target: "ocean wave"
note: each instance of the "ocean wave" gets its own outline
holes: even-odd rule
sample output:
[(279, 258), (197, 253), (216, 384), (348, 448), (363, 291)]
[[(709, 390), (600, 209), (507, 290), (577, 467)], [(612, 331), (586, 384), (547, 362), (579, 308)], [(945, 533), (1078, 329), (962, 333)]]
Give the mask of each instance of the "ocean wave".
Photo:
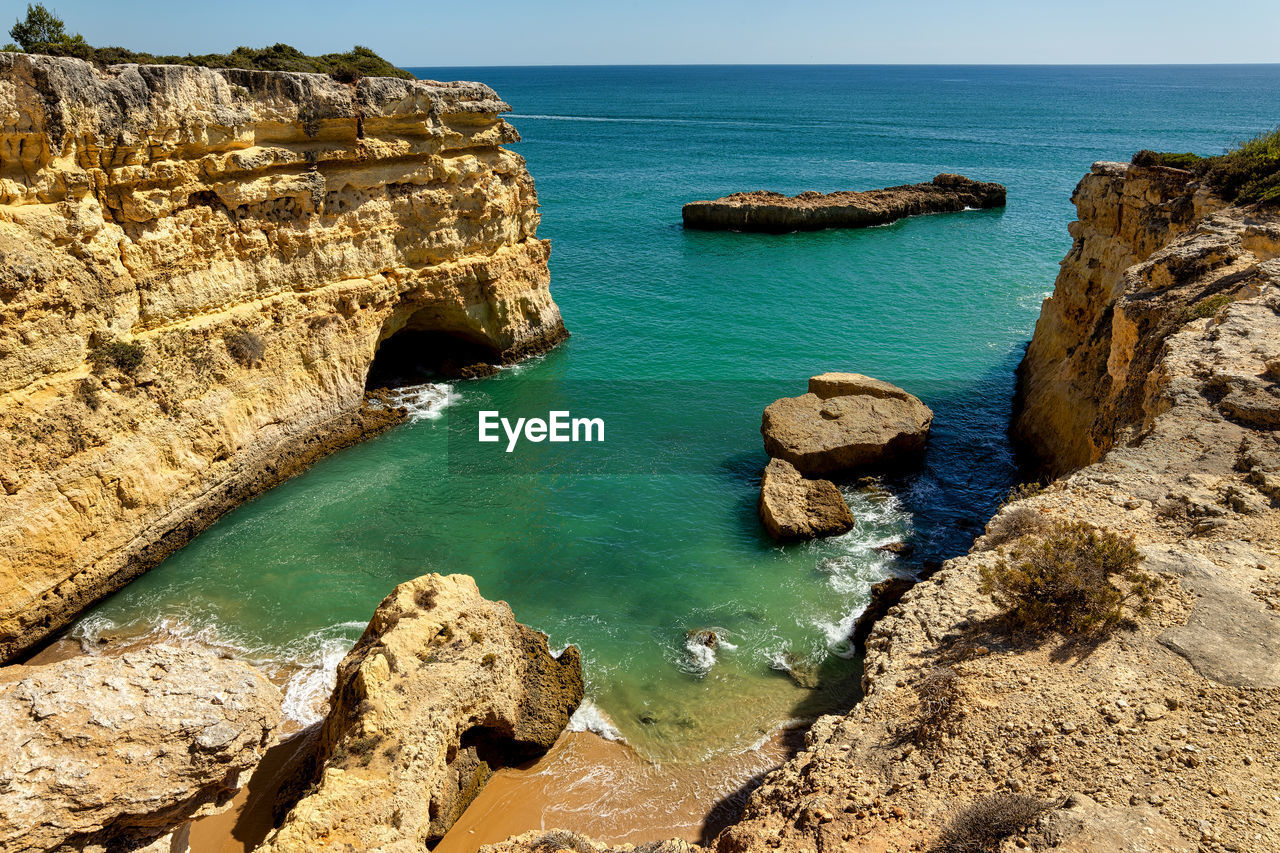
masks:
[(420, 385), (405, 386), (390, 390), (387, 399), (389, 404), (394, 407), (404, 407), (408, 412), (408, 420), (412, 423), (439, 418), (448, 407), (460, 398), (450, 384), (425, 383)]
[(571, 717), (566, 727), (566, 731), (577, 732), (591, 732), (607, 740), (625, 743), (625, 739), (606, 712), (594, 703), (590, 698), (585, 698)]
[(352, 630), (365, 628), (364, 623), (346, 622), (312, 634), (303, 640), (302, 645), (312, 647), (305, 650), (298, 669), (286, 682), (282, 710), (285, 718), (303, 727), (309, 726), (323, 719), (328, 710), (328, 703), (336, 684), (337, 668), (354, 643), (349, 634)]
[(684, 645), (685, 656), (681, 664), (681, 670), (700, 676), (707, 674), (715, 666), (720, 648), (729, 651), (736, 650), (738, 646), (727, 640), (728, 633), (725, 629), (716, 627), (687, 632)]

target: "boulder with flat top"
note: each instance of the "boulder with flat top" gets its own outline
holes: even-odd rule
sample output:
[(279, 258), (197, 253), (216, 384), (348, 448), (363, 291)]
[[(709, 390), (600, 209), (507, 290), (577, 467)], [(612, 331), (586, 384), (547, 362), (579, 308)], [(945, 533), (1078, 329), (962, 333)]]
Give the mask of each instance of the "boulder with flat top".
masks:
[(916, 461), (924, 450), (934, 414), (922, 401), (895, 385), (854, 373), (828, 373), (810, 378), (808, 394), (778, 399), (764, 410), (761, 430), (769, 456), (787, 461), (803, 476), (817, 476), (872, 467), (889, 467)]

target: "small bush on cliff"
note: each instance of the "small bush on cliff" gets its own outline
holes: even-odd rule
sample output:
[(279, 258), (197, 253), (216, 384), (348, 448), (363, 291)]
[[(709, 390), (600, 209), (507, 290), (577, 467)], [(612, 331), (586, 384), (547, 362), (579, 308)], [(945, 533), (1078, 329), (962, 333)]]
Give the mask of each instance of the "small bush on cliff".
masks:
[(1187, 313), (1188, 319), (1201, 319), (1215, 316), (1219, 310), (1233, 301), (1233, 294), (1221, 293), (1210, 297), (1188, 308)]
[(1239, 144), (1236, 148), (1218, 156), (1204, 157), (1189, 153), (1166, 153), (1143, 150), (1134, 155), (1133, 163), (1142, 166), (1163, 166), (1186, 169), (1195, 173), (1211, 188), (1228, 201), (1244, 204), (1253, 203), (1269, 203), (1280, 204), (1280, 127)]
[(991, 519), (982, 538), (981, 544), (984, 550), (991, 550), (1003, 545), (1029, 536), (1043, 534), (1049, 526), (1049, 522), (1042, 513), (1032, 507), (1020, 506), (1004, 510)]
[(1031, 825), (1048, 809), (1048, 805), (1030, 796), (1010, 793), (997, 793), (974, 802), (960, 810), (945, 826), (930, 853), (990, 853), (999, 849), (1002, 841)]
[[(1125, 621), (1125, 605), (1136, 601), (1139, 615), (1149, 614), (1154, 590), (1160, 585), (1158, 580), (1138, 570), (1142, 558), (1131, 539), (1081, 523), (1057, 522), (1047, 533), (1014, 550), (1010, 558), (982, 568), (980, 589), (1006, 611), (1005, 615), (1011, 626), (1038, 632), (1054, 630), (1070, 635), (1106, 635)], [(1117, 579), (1127, 587), (1122, 590), (1116, 583)]]
[(90, 352), (90, 357), (96, 369), (100, 371), (109, 367), (113, 367), (126, 374), (133, 375), (141, 365), (145, 355), (145, 350), (142, 345), (136, 343), (118, 340), (114, 340), (95, 348)]
[(251, 367), (263, 360), (265, 353), (265, 344), (259, 335), (247, 330), (233, 330), (225, 335), (223, 339), (228, 353), (235, 361), (245, 367)]

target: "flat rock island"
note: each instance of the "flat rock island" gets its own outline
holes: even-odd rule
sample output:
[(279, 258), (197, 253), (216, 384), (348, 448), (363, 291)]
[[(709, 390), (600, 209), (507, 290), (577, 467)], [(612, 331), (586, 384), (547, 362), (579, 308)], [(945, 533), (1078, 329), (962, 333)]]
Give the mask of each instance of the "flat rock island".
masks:
[(695, 201), (684, 205), (681, 211), (685, 228), (782, 233), (799, 230), (818, 230), (830, 228), (861, 228), (887, 224), (909, 216), (1001, 207), (1006, 204), (1006, 189), (1002, 184), (976, 181), (957, 174), (939, 174), (931, 182), (867, 191), (843, 191), (826, 194), (810, 191), (791, 197), (773, 191), (754, 191), (734, 194), (710, 201)]

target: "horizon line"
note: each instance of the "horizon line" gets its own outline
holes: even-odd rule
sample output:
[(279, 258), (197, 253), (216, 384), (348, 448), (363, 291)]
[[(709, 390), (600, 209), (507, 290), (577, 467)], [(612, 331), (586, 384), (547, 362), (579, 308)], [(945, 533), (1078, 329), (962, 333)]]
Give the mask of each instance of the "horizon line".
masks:
[(677, 63), (534, 63), (512, 64), (440, 64), (434, 65), (398, 64), (403, 69), (418, 68), (700, 68), (819, 67), (874, 68), (878, 67), (999, 68), (1135, 68), (1139, 67), (1154, 68), (1166, 67), (1173, 68), (1280, 66), (1280, 59), (1274, 60), (1190, 63), (1168, 62), (1135, 62), (1027, 63), (1016, 62), (996, 63), (895, 62), (873, 63), (849, 63), (827, 62), (798, 63), (784, 62), (760, 63)]

